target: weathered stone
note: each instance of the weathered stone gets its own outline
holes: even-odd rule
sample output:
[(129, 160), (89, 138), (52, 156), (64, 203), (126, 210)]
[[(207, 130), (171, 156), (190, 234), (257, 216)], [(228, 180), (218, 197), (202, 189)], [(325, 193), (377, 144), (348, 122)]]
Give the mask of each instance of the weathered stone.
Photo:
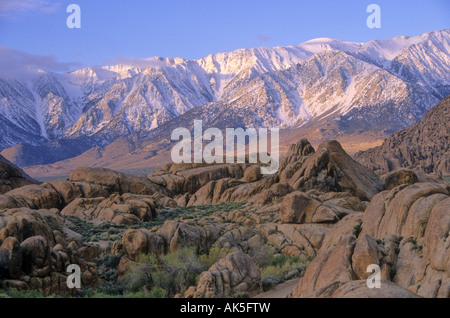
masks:
[(51, 267), (50, 252), (50, 248), (47, 241), (44, 237), (40, 236), (34, 236), (27, 239), (21, 243), (21, 248), (23, 252), (23, 263), (22, 268), (25, 273), (31, 276), (40, 277), (45, 277), (50, 273)]
[(9, 237), (4, 240), (0, 247), (0, 277), (9, 278), (19, 278), (21, 270), (23, 258), (22, 252), (20, 244), (14, 237)]
[(91, 168), (83, 167), (77, 169), (70, 174), (69, 181), (76, 182), (85, 182), (102, 186), (111, 193), (116, 192), (121, 194), (126, 193), (149, 195), (160, 191), (164, 192), (163, 188), (143, 177), (129, 175), (103, 168)]
[[(312, 154), (308, 151), (309, 155), (300, 157), (298, 165), (295, 165), (296, 169), (291, 172), (287, 172), (282, 169), (280, 172), (280, 181), (289, 183), (295, 190), (306, 191), (312, 189), (316, 189), (324, 192), (333, 191), (341, 192), (346, 191), (363, 200), (369, 200), (382, 189), (382, 182), (378, 176), (352, 159), (342, 148), (340, 144), (336, 141), (327, 141), (320, 144), (316, 152)], [(293, 166), (291, 162), (288, 166)]]
[(250, 165), (244, 172), (244, 178), (243, 176), (244, 181), (249, 182), (254, 182), (260, 180), (262, 176), (261, 173), (261, 167), (258, 165)]
[(282, 202), (281, 207), (280, 214), (279, 218), (281, 222), (286, 223), (295, 223), (299, 224), (312, 222), (312, 218), (316, 210), (320, 206), (320, 202), (313, 199), (308, 196), (304, 193), (300, 192), (293, 192), (287, 195), (286, 195)]
[(25, 207), (32, 209), (44, 209), (59, 208), (61, 205), (61, 199), (56, 191), (40, 185), (26, 185), (20, 188), (15, 189), (10, 191), (3, 195), (0, 195), (0, 209), (5, 209)]
[(237, 295), (246, 295), (253, 296), (257, 294), (261, 291), (261, 275), (256, 265), (251, 257), (241, 252), (237, 252), (231, 254), (215, 263), (208, 271), (204, 272), (200, 275), (199, 282), (193, 295), (194, 298), (218, 298), (231, 297)]

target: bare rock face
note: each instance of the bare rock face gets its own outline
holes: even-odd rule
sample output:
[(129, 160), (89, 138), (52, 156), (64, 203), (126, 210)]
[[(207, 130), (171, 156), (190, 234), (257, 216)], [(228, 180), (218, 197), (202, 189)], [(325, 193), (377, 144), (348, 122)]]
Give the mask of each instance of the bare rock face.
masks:
[(358, 198), (346, 195), (339, 198), (332, 198), (328, 196), (320, 195), (318, 196), (313, 193), (306, 193), (298, 191), (294, 191), (286, 195), (281, 202), (279, 220), (284, 223), (292, 223), (299, 224), (316, 223), (333, 224), (337, 222), (348, 214), (357, 211), (361, 211), (360, 201)]
[(107, 188), (101, 185), (83, 182), (59, 181), (52, 181), (41, 184), (45, 187), (53, 190), (57, 192), (61, 199), (62, 203), (64, 206), (68, 204), (77, 198), (85, 198), (108, 197), (110, 192)]
[(414, 172), (414, 171), (406, 169), (401, 169), (396, 171), (389, 173), (383, 177), (384, 181), (384, 190), (390, 190), (397, 186), (402, 185), (407, 185), (415, 183), (419, 181), (417, 176)]
[(23, 267), (23, 271), (28, 275), (32, 276), (43, 277), (47, 276), (50, 272), (51, 268), (50, 247), (47, 241), (44, 237), (40, 236), (34, 236), (28, 238), (22, 242), (20, 246), (23, 253), (24, 263)]
[(146, 229), (128, 229), (124, 234), (122, 239), (122, 243), (124, 247), (126, 255), (130, 260), (134, 261), (138, 261), (141, 254), (152, 254), (161, 255), (165, 253), (165, 242), (163, 238), (159, 235)]
[(23, 187), (21, 186), (37, 183), (27, 175), (20, 169), (7, 160), (2, 156), (0, 154), (0, 195), (16, 188)]
[(222, 232), (222, 225), (217, 226), (213, 225), (201, 224), (191, 221), (181, 221), (173, 220), (171, 221), (166, 221), (162, 227), (157, 232), (164, 240), (166, 243), (166, 252), (174, 252), (179, 249), (193, 247), (198, 254), (205, 250), (209, 250), (212, 245), (219, 237)]
[(26, 207), (32, 209), (44, 209), (59, 208), (61, 205), (61, 200), (58, 194), (55, 190), (47, 188), (41, 185), (36, 185), (27, 185), (10, 191), (3, 195), (0, 195), (0, 209), (4, 209)]
[(207, 271), (202, 273), (195, 291), (190, 290), (190, 294), (195, 298), (223, 298), (247, 294), (253, 296), (261, 292), (261, 275), (255, 263), (251, 257), (244, 253), (240, 252), (230, 254), (216, 263)]
[(259, 224), (256, 228), (267, 241), (267, 243), (276, 248), (279, 252), (287, 255), (296, 256), (303, 260), (316, 256), (323, 243), (324, 239), (330, 230), (328, 227), (317, 224), (283, 224), (267, 223), (265, 224)]
[(262, 175), (261, 174), (261, 167), (258, 165), (250, 165), (244, 172), (244, 178), (243, 176), (244, 181), (249, 182), (255, 182), (261, 179)]
[[(448, 298), (450, 294), (450, 246), (449, 242), (450, 220), (449, 208), (450, 204), (449, 185), (437, 179), (426, 178), (424, 183), (421, 176), (417, 182), (412, 184), (404, 183), (374, 196), (364, 213), (352, 213), (334, 225), (326, 236), (316, 257), (307, 269), (304, 276), (293, 293), (293, 297), (410, 297), (414, 295), (425, 297), (441, 297)], [(382, 287), (379, 291), (364, 289), (364, 284), (369, 274), (366, 267), (371, 264), (379, 265), (381, 270)]]
[(415, 168), (427, 173), (435, 172), (444, 175), (450, 175), (450, 150), (449, 146), (450, 142), (450, 96), (447, 96), (436, 106), (428, 111), (421, 120), (409, 128), (395, 133), (390, 137), (384, 141), (382, 145), (356, 154), (354, 159), (380, 174), (384, 174), (402, 168)]
[(148, 175), (147, 178), (154, 183), (159, 185), (164, 188), (177, 194), (181, 194), (188, 193), (192, 194), (211, 181), (227, 178), (239, 179), (243, 177), (245, 166), (244, 164), (219, 164), (215, 165), (201, 164), (169, 164), (162, 169), (156, 170)]
[(312, 296), (315, 298), (421, 298), (421, 297), (402, 287), (389, 281), (381, 280), (382, 288), (368, 288), (367, 285), (366, 280), (357, 280), (344, 283), (339, 282), (335, 282), (325, 286), (316, 291)]
[(269, 189), (275, 183), (275, 179), (272, 177), (264, 178), (257, 181), (248, 183), (240, 180), (227, 178), (215, 181), (211, 181), (201, 188), (191, 196), (187, 205), (189, 206), (196, 205), (214, 204), (224, 202), (239, 202), (251, 200), (251, 198), (265, 190)]
[(11, 278), (15, 279), (20, 277), (23, 258), (22, 250), (19, 242), (13, 237), (7, 237), (3, 242), (0, 247), (0, 277)]
[(58, 235), (55, 235), (54, 231), (65, 229), (63, 220), (56, 215), (57, 211), (56, 209), (50, 210), (33, 210), (27, 208), (0, 210), (0, 243), (8, 239), (8, 237), (13, 237), (21, 242), (31, 236), (42, 236), (53, 245), (63, 242), (64, 238)]
[(309, 143), (303, 139), (299, 146), (292, 149), (299, 152), (303, 155), (296, 153), (288, 153), (288, 158), (283, 163), (279, 172), (280, 178), (280, 182), (287, 182), (294, 190), (306, 191), (314, 189), (324, 192), (334, 191), (335, 192), (342, 192), (346, 191), (358, 197), (362, 200), (370, 200), (377, 193), (382, 190), (383, 186), (382, 181), (375, 174), (352, 159), (343, 149), (337, 141), (328, 141), (320, 144), (316, 152), (312, 152)]
[(140, 221), (145, 222), (151, 221), (158, 216), (159, 211), (156, 207), (156, 201), (152, 196), (139, 195), (127, 193), (122, 195), (114, 194), (106, 198), (102, 197), (96, 198), (77, 198), (65, 207), (61, 212), (62, 215), (74, 215), (85, 220), (111, 221), (117, 224), (122, 224), (133, 225), (139, 223)]
[(46, 210), (32, 210), (24, 207), (0, 211), (0, 288), (30, 289), (43, 291), (47, 295), (53, 293), (70, 292), (66, 284), (67, 274), (66, 269), (69, 264), (77, 264), (81, 267), (82, 275), (82, 283), (84, 287), (95, 286), (98, 282), (96, 264), (87, 259), (88, 246), (80, 241), (81, 235), (72, 231), (64, 225), (64, 220), (58, 213), (58, 209)]
[(279, 171), (278, 173), (280, 177), (280, 183), (287, 183), (292, 177), (301, 167), (305, 160), (315, 153), (314, 149), (307, 139), (302, 139), (295, 144), (292, 144), (289, 148), (286, 157), (281, 161)]
[(126, 193), (149, 195), (159, 192), (164, 193), (164, 189), (144, 177), (135, 176), (126, 174), (103, 168), (91, 168), (83, 167), (77, 169), (70, 174), (69, 181), (76, 182), (83, 182), (101, 186), (109, 191), (110, 193), (117, 192), (121, 194)]
[(320, 205), (320, 202), (311, 198), (304, 193), (300, 192), (294, 192), (285, 196), (282, 202), (280, 212), (280, 221), (284, 223), (311, 223), (314, 214)]

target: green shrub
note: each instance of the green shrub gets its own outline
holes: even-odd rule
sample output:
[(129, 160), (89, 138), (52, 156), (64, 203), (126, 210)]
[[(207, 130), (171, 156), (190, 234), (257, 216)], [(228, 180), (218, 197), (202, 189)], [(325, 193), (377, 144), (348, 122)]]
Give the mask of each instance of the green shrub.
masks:
[(263, 291), (267, 291), (274, 288), (274, 287), (283, 282), (283, 279), (273, 276), (267, 276), (263, 278), (262, 279), (262, 285)]
[(353, 229), (353, 235), (358, 236), (360, 233), (362, 229), (361, 225), (359, 224), (358, 224), (354, 226)]
[(157, 256), (153, 254), (145, 255), (141, 255), (139, 262), (131, 267), (127, 273), (125, 279), (125, 285), (131, 292), (136, 292), (149, 289), (151, 297), (160, 297), (164, 296), (171, 297), (178, 293), (184, 293), (187, 288), (192, 285), (196, 285), (197, 279), (203, 268), (193, 248), (180, 250), (163, 256)]
[(159, 287), (154, 287), (150, 292), (150, 297), (153, 298), (162, 298), (166, 297), (167, 291)]
[(290, 279), (301, 274), (312, 259), (311, 257), (303, 261), (302, 262), (298, 256), (292, 256), (281, 254), (273, 255), (273, 250), (268, 246), (264, 246), (257, 254), (254, 258), (261, 273), (263, 288), (265, 291), (274, 287), (286, 279)]
[(273, 248), (265, 244), (262, 248), (255, 252), (253, 256), (253, 258), (258, 267), (266, 267), (270, 265), (274, 256), (273, 252)]
[(226, 257), (228, 254), (232, 252), (232, 250), (228, 249), (211, 248), (208, 253), (202, 254), (200, 257), (200, 263), (205, 271), (206, 270), (208, 269), (215, 263), (220, 259)]

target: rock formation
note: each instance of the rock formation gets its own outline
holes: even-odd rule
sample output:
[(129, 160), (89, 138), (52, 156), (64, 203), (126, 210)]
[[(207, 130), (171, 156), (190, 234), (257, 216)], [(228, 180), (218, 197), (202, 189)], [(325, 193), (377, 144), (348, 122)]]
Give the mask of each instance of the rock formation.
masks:
[(401, 168), (415, 168), (427, 173), (435, 172), (444, 175), (450, 175), (450, 150), (449, 146), (450, 140), (450, 96), (446, 96), (438, 105), (431, 109), (425, 114), (424, 118), (412, 126), (404, 130), (397, 132), (384, 141), (382, 145), (356, 154), (355, 160), (377, 172), (379, 174), (383, 174)]
[[(438, 177), (407, 169), (396, 170), (381, 178), (350, 158), (336, 141), (322, 143), (316, 151), (304, 138), (290, 147), (287, 157), (281, 162), (279, 172), (271, 176), (261, 176), (259, 164), (169, 164), (145, 177), (139, 177), (100, 168), (78, 168), (66, 180), (24, 185), (0, 195), (0, 288), (35, 289), (46, 293), (74, 293), (66, 287), (66, 265), (77, 264), (81, 265), (83, 286), (97, 286), (105, 281), (120, 283), (132, 267), (146, 254), (165, 255), (189, 248), (199, 256), (214, 248), (228, 253), (199, 276), (198, 285), (188, 287), (184, 297), (218, 297), (253, 296), (261, 291), (261, 275), (255, 263), (268, 247), (271, 253), (290, 255), (304, 261), (313, 259), (293, 292), (292, 297), (450, 297), (449, 238), (450, 222), (448, 208), (450, 201), (450, 185)], [(381, 289), (366, 289), (367, 267), (375, 263), (381, 267)], [(115, 274), (99, 268), (93, 260), (115, 258)], [(194, 217), (188, 211), (199, 211)]]
[[(431, 179), (435, 182), (420, 182), (419, 177), (409, 174), (412, 180), (419, 180), (411, 184), (401, 184), (378, 194), (374, 196), (364, 213), (350, 214), (331, 228), (330, 233), (326, 236), (317, 256), (307, 269), (305, 275), (293, 293), (293, 297), (354, 297), (358, 295), (357, 290), (361, 290), (361, 297), (385, 297), (390, 296), (409, 297), (413, 294), (425, 297), (450, 297), (450, 279), (448, 275), (450, 268), (450, 247), (449, 243), (450, 217), (448, 208), (450, 203), (449, 184), (438, 179)], [(380, 291), (371, 291), (363, 290), (361, 281), (368, 278), (367, 266), (371, 264), (378, 264), (381, 269), (382, 285)]]
[(22, 186), (35, 183), (35, 181), (33, 180), (20, 169), (7, 160), (2, 156), (0, 154), (0, 194), (5, 193), (13, 189), (18, 188)]

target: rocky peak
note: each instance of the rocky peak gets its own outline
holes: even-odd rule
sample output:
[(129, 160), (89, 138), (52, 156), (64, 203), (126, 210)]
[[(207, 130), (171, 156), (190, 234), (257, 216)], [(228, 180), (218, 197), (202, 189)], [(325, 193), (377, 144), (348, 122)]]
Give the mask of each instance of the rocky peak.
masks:
[[(289, 163), (281, 166), (280, 175), (280, 182), (287, 182), (293, 189), (304, 191), (312, 189), (317, 189), (324, 192), (331, 191), (340, 192), (347, 191), (363, 200), (370, 200), (371, 197), (383, 189), (383, 184), (380, 178), (368, 169), (355, 161), (349, 156), (338, 142), (334, 140), (321, 143), (316, 152), (311, 151), (312, 146), (306, 140), (302, 140), (301, 142), (291, 146), (287, 160), (291, 160)], [(291, 154), (300, 152), (305, 155), (301, 156), (297, 156)], [(298, 147), (303, 144), (305, 147)]]

